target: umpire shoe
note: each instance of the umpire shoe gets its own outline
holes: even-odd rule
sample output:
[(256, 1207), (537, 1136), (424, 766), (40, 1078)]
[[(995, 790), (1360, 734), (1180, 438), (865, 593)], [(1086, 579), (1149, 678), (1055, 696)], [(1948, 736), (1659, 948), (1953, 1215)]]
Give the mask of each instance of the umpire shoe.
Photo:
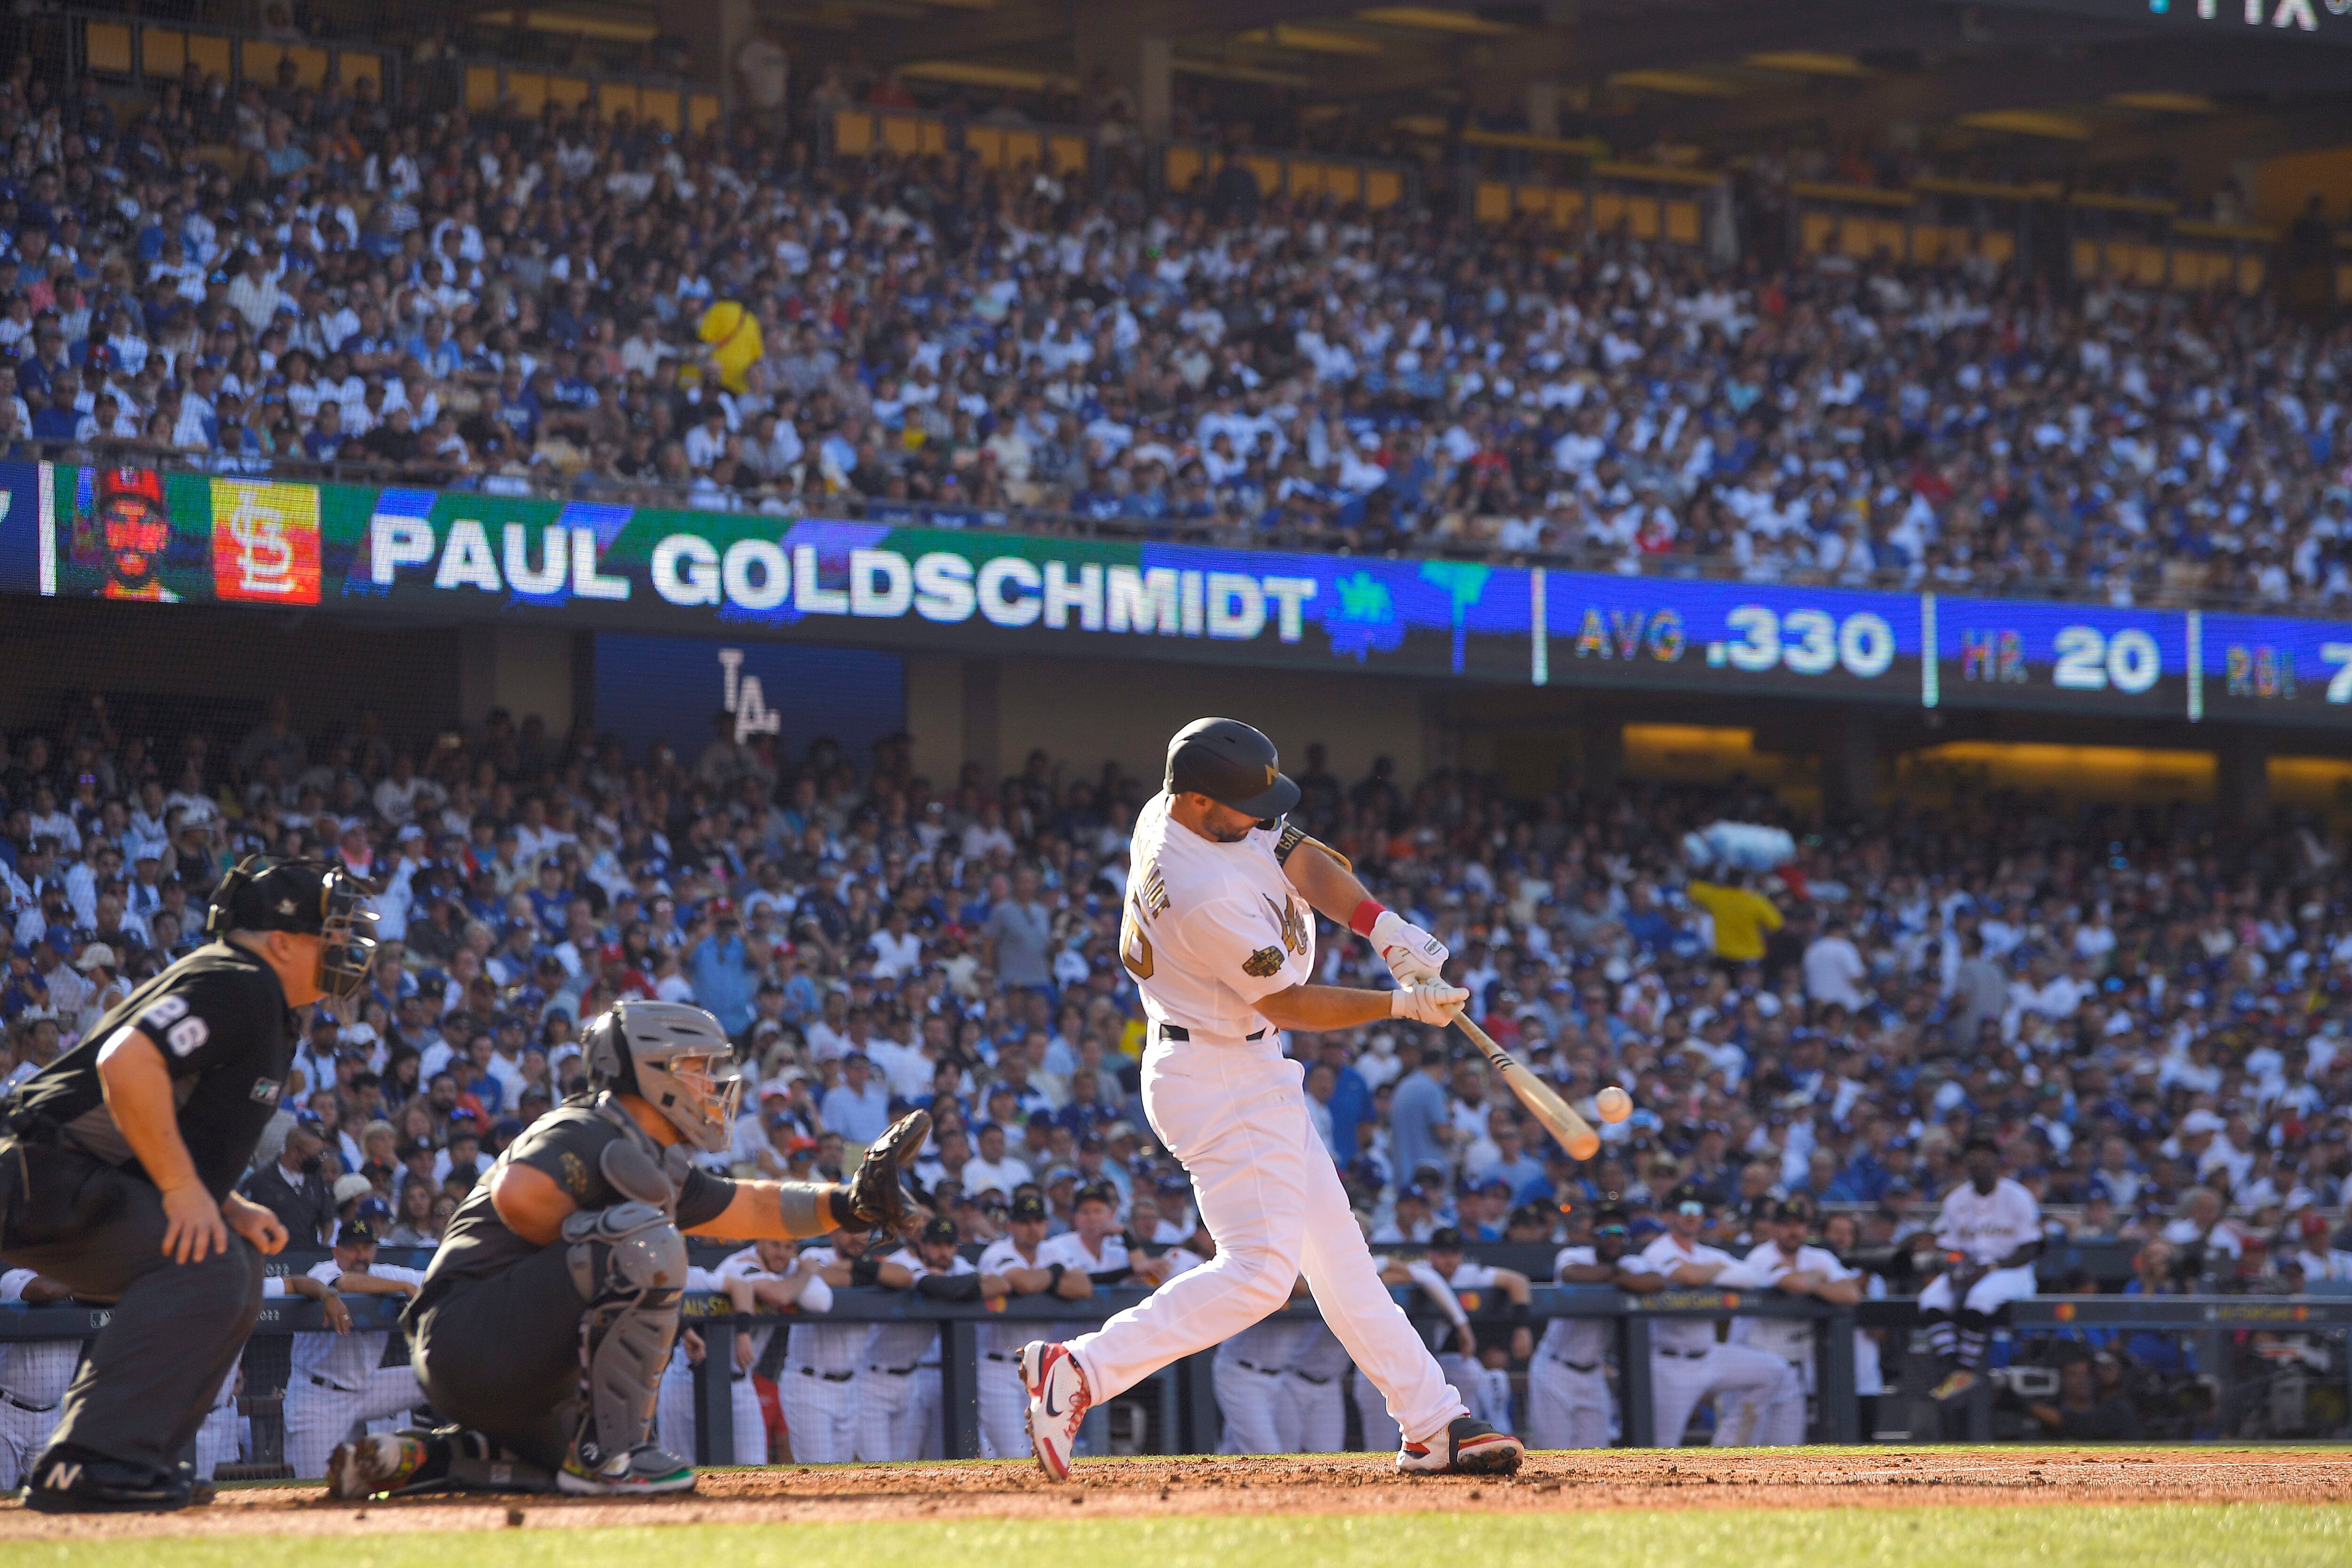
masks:
[(44, 1454), (26, 1481), (25, 1502), (32, 1510), (54, 1513), (175, 1511), (190, 1505), (195, 1489), (192, 1470), (160, 1470), (69, 1446), (53, 1448)]
[(1423, 1443), (1403, 1442), (1397, 1458), (1396, 1469), (1401, 1473), (1508, 1475), (1519, 1469), (1525, 1447), (1517, 1437), (1466, 1416), (1455, 1418), (1442, 1436)]
[(593, 1496), (645, 1496), (692, 1491), (697, 1484), (694, 1466), (649, 1441), (610, 1459), (603, 1459), (589, 1444), (575, 1442), (556, 1477), (557, 1490), (568, 1494)]
[(1031, 1342), (1019, 1352), (1019, 1372), (1028, 1400), (1025, 1420), (1036, 1458), (1045, 1472), (1054, 1480), (1066, 1480), (1069, 1476), (1071, 1453), (1092, 1397), (1083, 1371), (1065, 1343)]

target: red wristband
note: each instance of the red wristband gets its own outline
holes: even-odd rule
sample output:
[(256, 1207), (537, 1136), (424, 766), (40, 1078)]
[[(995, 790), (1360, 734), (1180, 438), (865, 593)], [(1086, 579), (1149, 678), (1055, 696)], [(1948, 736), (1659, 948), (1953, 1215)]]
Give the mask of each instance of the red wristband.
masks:
[(1384, 905), (1369, 897), (1360, 903), (1351, 914), (1349, 923), (1350, 929), (1358, 935), (1369, 937), (1373, 926), (1380, 915), (1387, 912)]

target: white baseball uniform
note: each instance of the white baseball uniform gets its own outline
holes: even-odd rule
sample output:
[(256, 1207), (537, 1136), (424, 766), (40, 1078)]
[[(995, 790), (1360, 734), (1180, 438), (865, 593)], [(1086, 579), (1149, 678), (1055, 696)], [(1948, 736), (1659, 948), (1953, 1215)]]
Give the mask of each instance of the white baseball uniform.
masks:
[(212, 1479), (221, 1465), (238, 1462), (247, 1425), (238, 1408), (238, 1386), (242, 1370), (241, 1361), (231, 1367), (215, 1395), (212, 1406), (194, 1440), (194, 1469), (200, 1479)]
[[(686, 1356), (685, 1332), (697, 1324), (683, 1322), (658, 1386), (654, 1439), (673, 1454), (698, 1462), (700, 1458), (696, 1440), (691, 1364)], [(711, 1271), (689, 1263), (685, 1289), (690, 1292), (707, 1291), (714, 1288)]]
[[(976, 1394), (983, 1458), (1025, 1457), (1031, 1449), (1025, 1427), (1027, 1397), (1020, 1380), (1017, 1361), (1019, 1349), (1037, 1333), (1034, 1323), (1013, 1321), (984, 1322), (977, 1330), (979, 1358)], [(991, 1243), (982, 1252), (977, 1265), (980, 1273), (1001, 1275), (1013, 1269), (1043, 1269), (1055, 1261), (1042, 1242), (1035, 1256), (1024, 1256), (1010, 1236)]]
[(1223, 1424), (1219, 1452), (1229, 1454), (1265, 1454), (1290, 1451), (1282, 1439), (1276, 1411), (1279, 1386), (1286, 1381), (1305, 1324), (1292, 1321), (1268, 1320), (1260, 1322), (1220, 1344), (1213, 1359), (1213, 1385)]
[[(426, 1401), (412, 1367), (381, 1365), (390, 1332), (356, 1330), (343, 1335), (323, 1331), (292, 1335), (291, 1365), (284, 1402), (285, 1459), (299, 1479), (323, 1478), (332, 1449), (349, 1436), (353, 1426), (401, 1414)], [(423, 1271), (389, 1265), (373, 1265), (362, 1271), (373, 1277), (422, 1285)], [(331, 1258), (310, 1269), (308, 1276), (333, 1289), (346, 1272)]]
[[(752, 1364), (747, 1368), (737, 1364), (731, 1333), (722, 1333), (723, 1344), (717, 1347), (730, 1375), (730, 1421), (735, 1465), (764, 1465), (771, 1461), (766, 1413), (759, 1396), (753, 1371), (762, 1360), (780, 1325), (772, 1322), (749, 1326)], [(714, 1271), (714, 1289), (723, 1291), (729, 1280), (740, 1278), (753, 1281), (776, 1281), (786, 1278), (761, 1265), (756, 1248), (748, 1247), (724, 1259)], [(804, 1287), (801, 1301), (808, 1302), (813, 1292), (822, 1291), (824, 1307), (831, 1306), (831, 1289), (818, 1280)]]
[[(58, 1419), (59, 1404), (79, 1364), (85, 1342), (75, 1340), (15, 1342), (0, 1346), (0, 1492), (16, 1487), (36, 1457), (46, 1448)], [(37, 1276), (34, 1270), (11, 1270), (0, 1273), (0, 1302), (23, 1302), (25, 1291)]]
[[(868, 1462), (904, 1460), (940, 1456), (944, 1447), (940, 1425), (940, 1333), (934, 1322), (880, 1323), (873, 1326), (858, 1377), (853, 1383), (859, 1416), (855, 1457)], [(907, 1268), (918, 1281), (932, 1272), (916, 1249), (907, 1246), (889, 1255), (887, 1260)], [(973, 1263), (959, 1255), (946, 1272), (951, 1277), (978, 1273)]]
[(1257, 999), (1312, 979), (1316, 914), (1293, 892), (1276, 858), (1276, 833), (1254, 828), (1236, 843), (1216, 844), (1171, 821), (1164, 791), (1144, 805), (1133, 834), (1120, 953), (1140, 988), (1150, 1031), (1142, 1064), (1142, 1099), (1150, 1125), (1191, 1175), (1202, 1220), (1218, 1241), (1218, 1254), (1069, 1345), (1096, 1403), (1108, 1401), (1171, 1361), (1220, 1344), (1285, 1302), (1302, 1270), (1322, 1313), (1412, 1440), (1433, 1439), (1467, 1410), (1379, 1279), (1334, 1166), (1306, 1110), (1301, 1065), (1283, 1056), (1278, 1031), (1255, 1010)]
[[(1793, 1400), (1801, 1411), (1803, 1391), (1793, 1368), (1777, 1357), (1741, 1344), (1717, 1343), (1715, 1332), (1717, 1320), (1659, 1318), (1650, 1323), (1654, 1445), (1678, 1448), (1693, 1410), (1710, 1395), (1717, 1398), (1716, 1446), (1736, 1446), (1739, 1440), (1736, 1424), (1727, 1418), (1740, 1399), (1761, 1398), (1769, 1406)], [(1694, 1263), (1723, 1265), (1713, 1283), (1723, 1288), (1751, 1288), (1757, 1282), (1738, 1261), (1718, 1249), (1698, 1243), (1685, 1244), (1670, 1232), (1658, 1236), (1630, 1266), (1637, 1272), (1670, 1276), (1676, 1269)]]
[[(803, 1464), (847, 1462), (856, 1448), (853, 1383), (865, 1363), (865, 1350), (871, 1333), (869, 1324), (795, 1323), (789, 1329), (783, 1374), (779, 1382), (779, 1394), (794, 1461)], [(803, 1261), (821, 1267), (845, 1260), (832, 1248), (820, 1247), (803, 1252)], [(804, 1312), (820, 1311), (805, 1295), (801, 1305)], [(824, 1310), (833, 1303), (828, 1290)]]
[[(1741, 1445), (1795, 1446), (1805, 1441), (1805, 1398), (1816, 1391), (1815, 1328), (1811, 1320), (1741, 1316), (1734, 1320), (1729, 1341), (1774, 1354), (1796, 1370), (1800, 1381), (1797, 1399), (1775, 1405), (1745, 1400), (1733, 1411), (1718, 1411), (1718, 1422), (1732, 1421)], [(1769, 1241), (1753, 1248), (1745, 1263), (1761, 1289), (1773, 1287), (1790, 1272), (1817, 1272), (1831, 1281), (1843, 1281), (1859, 1276), (1825, 1249), (1801, 1243), (1793, 1255)]]
[(1946, 1195), (1936, 1227), (1937, 1243), (1948, 1250), (1961, 1251), (1988, 1270), (1956, 1303), (1951, 1273), (1940, 1274), (1922, 1290), (1916, 1302), (1921, 1312), (1966, 1311), (1990, 1315), (2010, 1302), (2034, 1295), (2037, 1287), (2032, 1261), (2008, 1268), (1991, 1267), (2023, 1245), (2042, 1238), (2039, 1204), (2030, 1192), (2012, 1179), (2001, 1177), (1989, 1195), (1980, 1195), (1965, 1181)]
[(1276, 1384), (1274, 1414), (1276, 1437), (1282, 1452), (1336, 1453), (1345, 1447), (1346, 1416), (1343, 1378), (1351, 1366), (1345, 1349), (1329, 1327), (1318, 1319), (1298, 1322), (1299, 1338), (1292, 1352), (1288, 1374)]
[[(1606, 1448), (1610, 1440), (1611, 1398), (1605, 1364), (1615, 1325), (1611, 1320), (1593, 1318), (1553, 1318), (1547, 1325), (1528, 1371), (1528, 1434), (1532, 1446), (1541, 1448)], [(1558, 1251), (1553, 1274), (1571, 1266), (1594, 1266), (1599, 1260), (1595, 1248), (1571, 1245)]]

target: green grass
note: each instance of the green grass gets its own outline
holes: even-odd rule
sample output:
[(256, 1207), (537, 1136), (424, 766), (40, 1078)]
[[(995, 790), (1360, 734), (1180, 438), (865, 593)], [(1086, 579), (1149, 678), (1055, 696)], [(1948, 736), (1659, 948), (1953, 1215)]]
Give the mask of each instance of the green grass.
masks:
[(1158, 1568), (1434, 1568), (1450, 1561), (1484, 1568), (1557, 1568), (1580, 1562), (1801, 1568), (1885, 1563), (1908, 1568), (1994, 1568), (2011, 1563), (2090, 1568), (2144, 1563), (2339, 1568), (2352, 1559), (2352, 1506), (2156, 1504), (2121, 1507), (1916, 1508), (1650, 1511), (1576, 1513), (1048, 1521), (984, 1520), (940, 1523), (709, 1525), (619, 1529), (529, 1529), (464, 1534), (310, 1537), (273, 1546), (254, 1536), (9, 1543), (9, 1568), (247, 1568), (264, 1560), (331, 1562), (338, 1568), (659, 1568), (724, 1563), (727, 1568), (930, 1568), (970, 1563), (1146, 1563)]

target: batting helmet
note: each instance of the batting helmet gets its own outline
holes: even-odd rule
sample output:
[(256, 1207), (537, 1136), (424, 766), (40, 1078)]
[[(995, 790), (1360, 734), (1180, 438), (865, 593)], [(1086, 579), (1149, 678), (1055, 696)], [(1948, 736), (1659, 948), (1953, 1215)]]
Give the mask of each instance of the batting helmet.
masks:
[(1298, 785), (1280, 772), (1277, 750), (1266, 735), (1241, 721), (1213, 717), (1196, 720), (1178, 732), (1169, 746), (1164, 787), (1170, 794), (1197, 792), (1254, 817), (1266, 829), (1298, 803), (1301, 794)]

